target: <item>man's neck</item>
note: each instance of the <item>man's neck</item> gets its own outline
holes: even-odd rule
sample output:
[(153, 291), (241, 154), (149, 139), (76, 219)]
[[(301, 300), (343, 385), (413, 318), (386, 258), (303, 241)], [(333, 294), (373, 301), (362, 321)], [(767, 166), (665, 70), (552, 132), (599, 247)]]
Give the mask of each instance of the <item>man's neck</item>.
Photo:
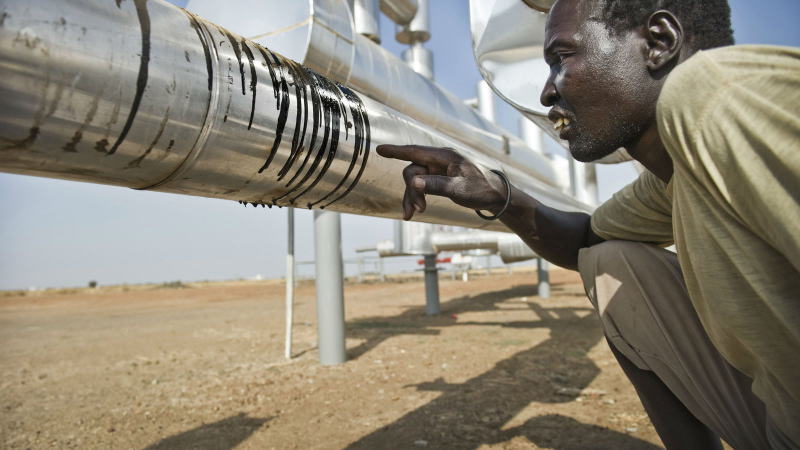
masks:
[(626, 147), (630, 155), (641, 164), (660, 179), (666, 183), (670, 182), (673, 172), (673, 162), (662, 141), (658, 132), (657, 126), (654, 121), (649, 128), (641, 135), (637, 141)]

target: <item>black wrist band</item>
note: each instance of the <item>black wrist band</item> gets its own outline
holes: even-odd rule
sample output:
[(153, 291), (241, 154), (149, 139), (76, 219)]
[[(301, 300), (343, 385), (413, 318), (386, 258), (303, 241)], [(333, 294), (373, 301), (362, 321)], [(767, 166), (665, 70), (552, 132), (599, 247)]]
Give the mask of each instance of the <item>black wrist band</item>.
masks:
[(498, 175), (503, 181), (506, 187), (507, 192), (507, 196), (505, 204), (501, 210), (496, 214), (492, 216), (485, 215), (479, 210), (475, 210), (478, 216), (486, 220), (495, 220), (499, 218), (506, 210), (509, 206), (511, 201), (511, 186), (509, 181), (507, 177), (503, 172), (499, 170), (491, 169), (490, 171)]

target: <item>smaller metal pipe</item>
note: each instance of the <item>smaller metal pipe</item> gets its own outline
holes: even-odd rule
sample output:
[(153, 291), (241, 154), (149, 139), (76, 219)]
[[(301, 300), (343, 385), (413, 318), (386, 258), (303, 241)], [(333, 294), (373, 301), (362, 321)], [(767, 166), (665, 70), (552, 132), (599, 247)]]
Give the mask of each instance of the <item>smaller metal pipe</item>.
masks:
[(543, 299), (550, 298), (551, 294), (550, 291), (549, 268), (549, 262), (548, 262), (542, 258), (537, 258), (537, 269), (538, 279), (537, 288), (538, 296)]
[(356, 32), (366, 37), (375, 43), (380, 44), (379, 0), (355, 0), (353, 7), (354, 20)]
[(549, 12), (556, 0), (523, 0), (523, 2), (532, 8), (545, 13)]
[(533, 122), (523, 115), (519, 119), (519, 125), (521, 137), (528, 147), (541, 154), (545, 154), (543, 142), (543, 130)]
[(593, 163), (580, 163), (570, 156), (569, 163), (571, 193), (576, 199), (586, 204), (594, 206), (599, 203), (599, 195), (598, 191), (596, 165)]
[(397, 27), (396, 40), (401, 43), (408, 45), (418, 42), (427, 42), (430, 38), (430, 26), (428, 0), (418, 0), (418, 6), (417, 11), (412, 21), (407, 25)]
[(342, 363), (346, 361), (343, 279), (343, 266), (341, 246), (341, 221), (340, 214), (332, 211), (324, 210), (314, 210), (315, 236), (316, 285), (319, 357), (321, 365), (333, 365)]
[(490, 86), (485, 80), (482, 80), (477, 83), (477, 90), (478, 110), (485, 118), (491, 122), (496, 122), (496, 113), (494, 93)]
[(419, 0), (418, 8), (413, 20), (407, 25), (397, 27), (396, 41), (410, 46), (402, 54), (403, 60), (417, 73), (430, 80), (434, 80), (434, 68), (433, 55), (431, 51), (424, 47), (423, 43), (430, 39), (430, 32), (428, 0)]
[(294, 208), (290, 206), (287, 210), (287, 264), (285, 308), (286, 312), (285, 327), (286, 331), (285, 340), (285, 359), (291, 359), (292, 351), (292, 334), (293, 312), (293, 306), (295, 282), (295, 266), (294, 243)]
[(489, 250), (493, 252), (497, 252), (500, 233), (488, 232), (465, 231), (463, 232), (442, 232), (434, 233), (431, 237), (431, 244), (435, 252), (459, 251), (463, 251), (479, 249)]
[(403, 51), (402, 55), (403, 59), (414, 71), (430, 80), (434, 80), (434, 68), (433, 55), (431, 51), (423, 46), (422, 42), (413, 42), (409, 48)]
[(584, 191), (585, 197), (581, 200), (590, 205), (599, 205), (599, 195), (597, 175), (597, 167), (595, 163), (586, 163), (584, 169)]
[(407, 25), (412, 21), (417, 12), (418, 8), (417, 0), (380, 0), (380, 9), (390, 20), (399, 25)]
[(569, 178), (570, 184), (570, 195), (575, 198), (583, 198), (581, 194), (583, 190), (583, 182), (582, 167), (575, 159), (568, 155)]
[(436, 263), (437, 255), (435, 254), (424, 255), (425, 291), (426, 289), (426, 315), (438, 315), (440, 312), (440, 305), (438, 281), (438, 269)]

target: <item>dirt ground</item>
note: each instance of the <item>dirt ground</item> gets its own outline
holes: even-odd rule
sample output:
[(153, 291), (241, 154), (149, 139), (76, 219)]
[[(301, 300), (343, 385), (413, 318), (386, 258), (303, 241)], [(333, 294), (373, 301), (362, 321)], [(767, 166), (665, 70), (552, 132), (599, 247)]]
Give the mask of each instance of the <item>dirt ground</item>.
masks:
[(420, 279), (370, 284), (349, 284), (345, 287), (348, 361), (338, 366), (320, 367), (316, 347), (315, 291), (309, 282), (298, 287), (295, 314), (295, 360), (283, 360), (284, 285), (281, 281), (210, 283), (179, 288), (153, 287), (128, 290), (110, 288), (0, 298), (0, 440), (3, 448), (293, 449), (382, 448), (491, 449), (550, 448), (656, 449), (662, 447), (633, 390), (615, 362), (574, 272), (552, 271), (552, 299), (537, 298), (534, 272), (496, 273), (462, 282), (441, 278), (442, 314), (431, 318), (424, 314), (424, 288)]

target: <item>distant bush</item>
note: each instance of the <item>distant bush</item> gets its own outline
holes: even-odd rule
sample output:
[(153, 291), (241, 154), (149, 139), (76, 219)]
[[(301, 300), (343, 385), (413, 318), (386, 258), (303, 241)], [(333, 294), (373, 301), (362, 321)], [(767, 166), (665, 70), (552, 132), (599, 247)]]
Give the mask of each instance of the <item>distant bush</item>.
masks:
[(93, 289), (97, 288), (98, 284), (98, 282), (94, 280), (92, 280), (88, 282), (88, 287)]
[(158, 287), (165, 288), (179, 289), (183, 288), (187, 288), (188, 286), (184, 284), (179, 280), (175, 281), (167, 282), (158, 285)]

